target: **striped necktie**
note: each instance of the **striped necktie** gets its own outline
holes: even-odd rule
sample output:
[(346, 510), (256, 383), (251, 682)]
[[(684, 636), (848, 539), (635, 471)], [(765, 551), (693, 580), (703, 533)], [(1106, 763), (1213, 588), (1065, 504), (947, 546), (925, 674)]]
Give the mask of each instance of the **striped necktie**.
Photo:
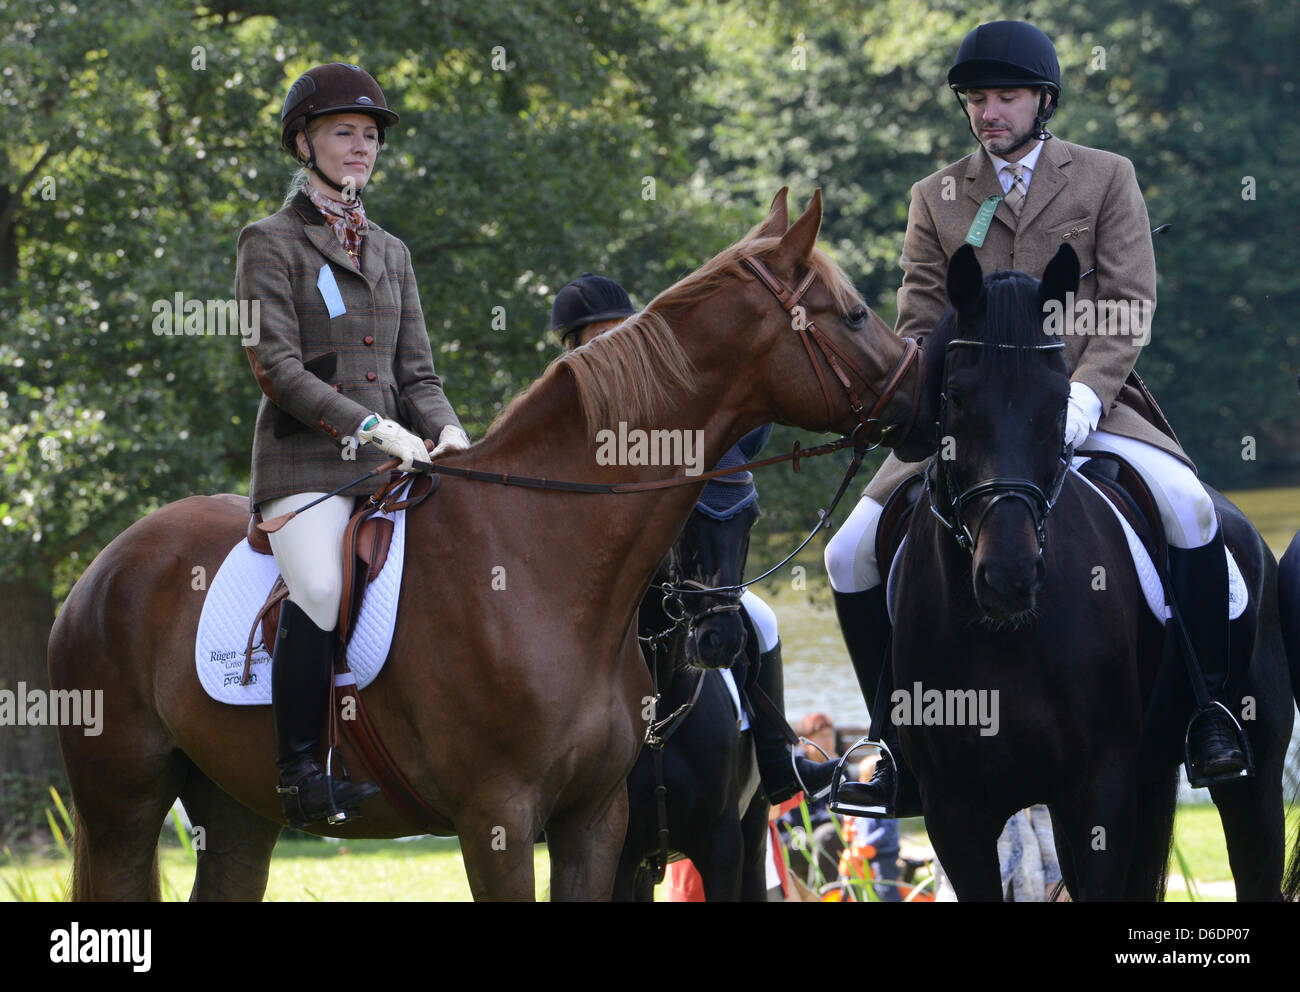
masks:
[(1023, 206), (1027, 190), (1023, 175), (1024, 166), (1020, 163), (1010, 163), (1003, 168), (1012, 175), (1012, 183), (1003, 200), (1011, 210), (1015, 216), (1019, 217)]

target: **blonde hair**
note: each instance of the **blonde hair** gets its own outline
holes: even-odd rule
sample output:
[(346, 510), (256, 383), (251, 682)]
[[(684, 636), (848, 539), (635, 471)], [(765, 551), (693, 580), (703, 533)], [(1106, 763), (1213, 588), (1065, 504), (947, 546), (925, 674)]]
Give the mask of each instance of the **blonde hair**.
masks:
[[(291, 175), (282, 203), (282, 208), (287, 206), (295, 199), (299, 192), (305, 189), (310, 184), (310, 171), (300, 164)], [(315, 118), (308, 123), (306, 129), (309, 135), (313, 137), (324, 126), (325, 116)], [(296, 148), (296, 132), (294, 139)]]

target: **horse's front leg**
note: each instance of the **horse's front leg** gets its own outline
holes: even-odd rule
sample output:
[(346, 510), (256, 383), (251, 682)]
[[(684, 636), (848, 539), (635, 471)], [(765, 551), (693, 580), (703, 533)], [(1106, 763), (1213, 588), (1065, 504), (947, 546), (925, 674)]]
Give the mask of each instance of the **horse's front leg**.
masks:
[(455, 819), (467, 876), (475, 901), (530, 901), (537, 898), (533, 857), (534, 841), (537, 833), (535, 804), (530, 800), (524, 801), (516, 795), (508, 797), (476, 796), (479, 803), (474, 808), (457, 811)]
[[(959, 901), (1003, 901), (1003, 895), (996, 841), (1004, 825), (1004, 820), (990, 816), (979, 802), (971, 802), (942, 790), (931, 790), (923, 805), (927, 833), (938, 859), (953, 885)], [(942, 796), (942, 802), (935, 799), (936, 795)]]
[(610, 899), (626, 835), (628, 807), (626, 785), (621, 779), (615, 788), (598, 801), (554, 817), (546, 826), (547, 841), (551, 860), (551, 901), (606, 901)]
[[(1077, 878), (1078, 900), (1083, 901), (1123, 901), (1128, 893), (1128, 881), (1135, 851), (1152, 845), (1139, 844), (1136, 782), (1132, 770), (1098, 769), (1085, 777), (1072, 799), (1066, 801), (1054, 821), (1054, 830), (1058, 821), (1065, 832)], [(1168, 844), (1159, 847), (1161, 858)]]

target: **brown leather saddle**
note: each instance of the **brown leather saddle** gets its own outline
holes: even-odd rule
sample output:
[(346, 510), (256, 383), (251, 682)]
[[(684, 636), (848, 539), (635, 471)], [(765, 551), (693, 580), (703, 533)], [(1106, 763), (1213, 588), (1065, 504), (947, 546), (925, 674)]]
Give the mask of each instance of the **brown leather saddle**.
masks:
[[(404, 479), (395, 477), (376, 494), (357, 497), (353, 514), (344, 532), (344, 571), (339, 623), (340, 642), (344, 650), (349, 642), (367, 587), (380, 573), (385, 565), (393, 534), (393, 521), (375, 514), (409, 508), (421, 502), (435, 491), (440, 481), (436, 474), (417, 477), (406, 500), (398, 502), (392, 498)], [(252, 649), (260, 625), (263, 644), (271, 654), (278, 628), (281, 601), (289, 594), (282, 576), (274, 584), (253, 622), (246, 645), (244, 670), (241, 684), (246, 684), (250, 673)], [(251, 515), (246, 535), (251, 548), (260, 554), (272, 554), (268, 535), (257, 528), (262, 519), (260, 512)]]
[[(367, 585), (380, 574), (386, 561), (393, 534), (393, 523), (374, 514), (412, 508), (437, 490), (441, 478), (433, 473), (416, 477), (406, 498), (398, 502), (394, 497), (406, 477), (394, 471), (389, 483), (374, 495), (357, 497), (355, 509), (344, 532), (344, 563), (343, 594), (340, 607), (340, 635), (334, 664), (333, 701), (330, 708), (329, 747), (336, 747), (340, 728), (356, 752), (367, 772), (391, 804), (402, 816), (425, 832), (442, 834), (454, 832), (454, 825), (419, 794), (387, 750), (363, 706), (355, 677), (347, 666), (346, 649)], [(270, 654), (279, 625), (280, 604), (289, 591), (280, 577), (253, 622), (246, 648), (244, 674), (245, 685), (249, 674), (254, 636), (261, 625), (264, 644)], [(268, 536), (257, 528), (261, 514), (251, 516), (247, 534), (250, 545), (258, 553), (271, 554)]]

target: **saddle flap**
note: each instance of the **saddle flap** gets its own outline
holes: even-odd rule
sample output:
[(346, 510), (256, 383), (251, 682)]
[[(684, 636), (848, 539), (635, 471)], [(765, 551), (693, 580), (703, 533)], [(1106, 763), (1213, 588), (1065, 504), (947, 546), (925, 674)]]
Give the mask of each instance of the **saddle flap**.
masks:
[(249, 544), (253, 551), (266, 555), (273, 555), (269, 539), (269, 535), (258, 529), (258, 525), (264, 521), (260, 512), (252, 513), (248, 525), (246, 535)]
[(1085, 451), (1077, 453), (1090, 459), (1077, 469), (1099, 489), (1133, 528), (1153, 561), (1163, 570), (1167, 566), (1167, 541), (1158, 507), (1148, 487), (1136, 470), (1119, 456), (1110, 452)]
[(384, 517), (371, 517), (363, 522), (358, 529), (356, 541), (356, 554), (367, 566), (367, 582), (373, 581), (382, 570), (386, 561), (394, 530), (394, 523), (392, 519)]
[(918, 473), (903, 480), (886, 500), (876, 530), (876, 559), (883, 575), (887, 573), (907, 531), (912, 513), (923, 492), (923, 475)]

